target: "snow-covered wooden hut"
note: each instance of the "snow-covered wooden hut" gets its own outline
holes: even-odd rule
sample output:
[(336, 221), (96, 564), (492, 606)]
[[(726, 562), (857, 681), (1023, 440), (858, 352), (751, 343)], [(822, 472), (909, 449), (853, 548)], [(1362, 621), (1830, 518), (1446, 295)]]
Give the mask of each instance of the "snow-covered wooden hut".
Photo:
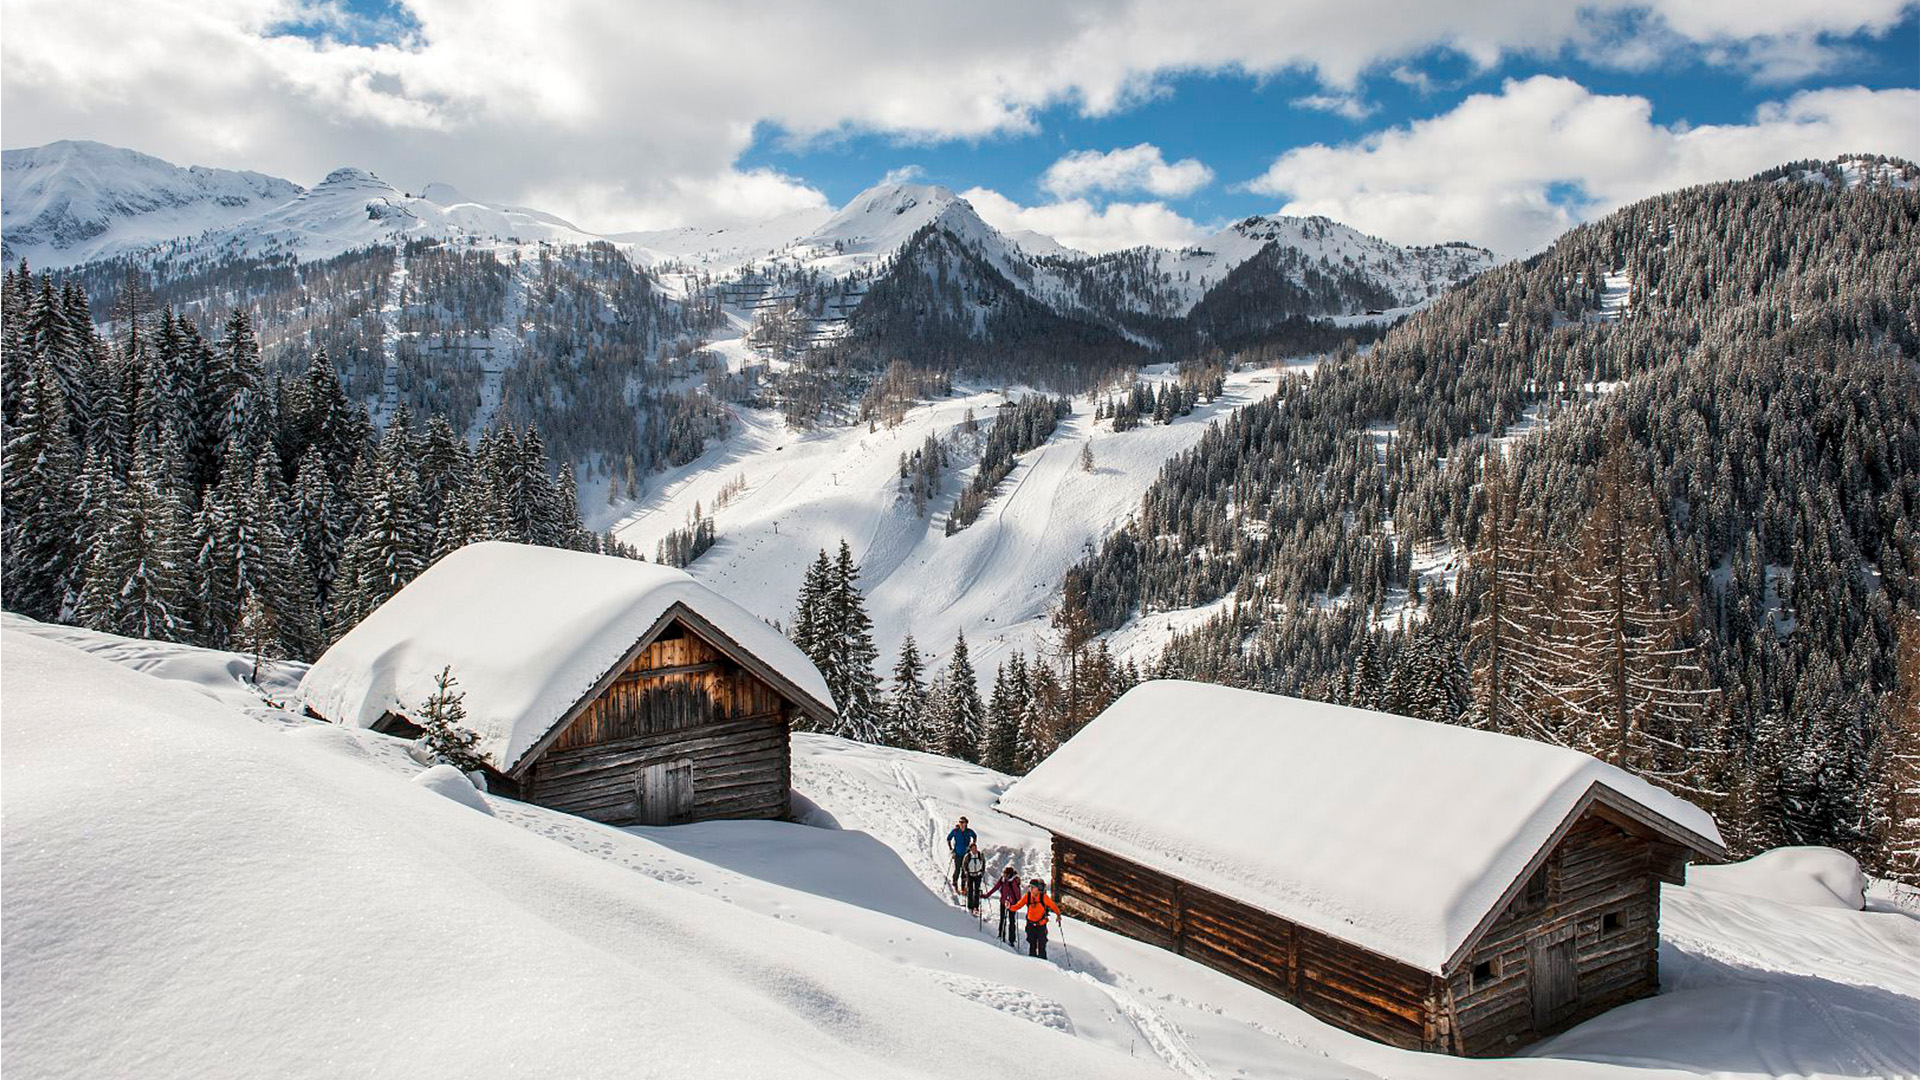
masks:
[(442, 669), (450, 666), (493, 788), (528, 801), (611, 823), (669, 824), (719, 818), (778, 818), (789, 812), (790, 724), (802, 715), (823, 722), (833, 717), (832, 697), (818, 670), (798, 648), (765, 622), (677, 569), (628, 559), (489, 541), (462, 548), (436, 563), (345, 635), (314, 664), (300, 686), (308, 710), (330, 721), (401, 734), (417, 734), (419, 713)]
[(1726, 857), (1714, 820), (1691, 804), (1585, 754), (1526, 740), (1373, 712), (1198, 683), (1158, 680), (1129, 691), (1004, 794), (997, 808), (1053, 832), (1053, 887), (1064, 911), (1122, 934), (1175, 951), (1286, 999), (1332, 1024), (1401, 1047), (1479, 1056), (1503, 1054), (1625, 1001), (1656, 993), (1660, 883), (1681, 883), (1687, 862)]

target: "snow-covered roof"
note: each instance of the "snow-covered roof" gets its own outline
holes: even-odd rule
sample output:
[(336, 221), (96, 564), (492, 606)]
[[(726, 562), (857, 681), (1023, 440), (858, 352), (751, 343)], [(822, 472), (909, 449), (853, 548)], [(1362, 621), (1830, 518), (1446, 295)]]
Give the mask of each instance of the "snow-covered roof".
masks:
[(617, 666), (670, 608), (679, 603), (811, 701), (801, 705), (831, 710), (832, 696), (820, 674), (804, 653), (770, 625), (678, 569), (629, 559), (501, 542), (482, 542), (452, 552), (420, 575), (327, 650), (301, 683), (301, 697), (312, 710), (331, 720), (358, 727), (372, 727), (387, 713), (410, 714), (433, 692), (435, 676), (450, 664), (467, 714), (464, 725), (481, 734), (480, 750), (503, 772), (510, 771)]
[(1706, 812), (1587, 754), (1517, 738), (1351, 708), (1199, 683), (1155, 680), (1130, 690), (1007, 792), (996, 808), (1062, 835), (1420, 969), (1440, 974), (1592, 788), (1693, 847), (1717, 854), (1720, 833)]

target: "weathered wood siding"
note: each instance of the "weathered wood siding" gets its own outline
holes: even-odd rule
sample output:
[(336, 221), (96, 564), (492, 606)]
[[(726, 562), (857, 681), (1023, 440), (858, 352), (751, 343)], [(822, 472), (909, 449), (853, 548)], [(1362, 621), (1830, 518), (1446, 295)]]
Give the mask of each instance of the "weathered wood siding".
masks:
[(1115, 932), (1168, 949), (1290, 1001), (1319, 1018), (1388, 1044), (1413, 1049), (1444, 1049), (1435, 976), (1058, 835), (1053, 840), (1054, 891), (1064, 912)]
[[(608, 823), (665, 823), (722, 818), (777, 818), (787, 814), (790, 777), (789, 727), (794, 708), (775, 689), (725, 656), (721, 651), (675, 623), (639, 654), (607, 690), (584, 710), (533, 765), (520, 784), (523, 799)], [(679, 760), (690, 763), (691, 796), (686, 807), (663, 821), (642, 801), (648, 767), (670, 766)]]
[[(1655, 993), (1658, 988), (1657, 949), (1661, 861), (1674, 858), (1667, 847), (1636, 836), (1591, 811), (1574, 824), (1545, 860), (1546, 890), (1542, 902), (1530, 905), (1524, 891), (1512, 902), (1448, 981), (1458, 1052), (1476, 1056), (1503, 1055), (1627, 1001)], [(1572, 940), (1573, 999), (1566, 1008), (1539, 1016), (1537, 983), (1558, 977), (1533, 968), (1559, 956), (1549, 943)]]

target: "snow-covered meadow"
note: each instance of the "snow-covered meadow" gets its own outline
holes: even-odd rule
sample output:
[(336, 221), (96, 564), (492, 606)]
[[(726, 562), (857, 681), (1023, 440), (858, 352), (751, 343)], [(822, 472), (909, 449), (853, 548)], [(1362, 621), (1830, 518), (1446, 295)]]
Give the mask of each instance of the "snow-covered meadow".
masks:
[[(444, 769), (426, 771), (392, 738), (305, 720), (251, 689), (247, 658), (52, 627), (8, 616), (0, 633), (4, 831), (4, 1068), (17, 1076), (175, 1075), (938, 1076), (1451, 1077), (1920, 1076), (1920, 912), (1876, 884), (1856, 911), (1848, 860), (1824, 850), (1783, 851), (1664, 892), (1663, 994), (1604, 1015), (1510, 1060), (1472, 1062), (1391, 1050), (1319, 1023), (1291, 1006), (1174, 955), (1072, 923), (1052, 964), (1016, 955), (947, 897), (937, 845), (954, 816), (968, 814), (997, 866), (1045, 874), (1046, 835), (987, 809), (1010, 778), (949, 759), (804, 735), (794, 738), (797, 822), (718, 822), (664, 829), (610, 827), (450, 785)], [(261, 683), (283, 705), (300, 670), (276, 664)]]

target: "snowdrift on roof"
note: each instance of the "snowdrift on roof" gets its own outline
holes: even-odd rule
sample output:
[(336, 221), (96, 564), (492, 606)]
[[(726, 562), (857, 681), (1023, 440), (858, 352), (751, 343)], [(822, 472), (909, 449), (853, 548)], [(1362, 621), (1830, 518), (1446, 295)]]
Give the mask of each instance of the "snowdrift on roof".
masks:
[(1424, 970), (1438, 973), (1590, 788), (1599, 784), (1646, 811), (1718, 845), (1719, 831), (1707, 813), (1588, 755), (1526, 740), (1373, 712), (1206, 684), (1156, 680), (1126, 693), (1001, 798), (998, 809), (1057, 833)]
[(372, 727), (388, 712), (408, 715), (433, 693), (435, 676), (448, 664), (465, 696), (466, 725), (481, 735), (480, 751), (506, 773), (609, 672), (672, 605), (681, 602), (823, 707), (832, 708), (832, 697), (817, 669), (786, 637), (741, 607), (674, 568), (615, 557), (500, 542), (484, 542), (463, 547), (432, 566), (342, 638), (317, 661), (301, 684), (301, 698), (320, 716), (353, 726)]

